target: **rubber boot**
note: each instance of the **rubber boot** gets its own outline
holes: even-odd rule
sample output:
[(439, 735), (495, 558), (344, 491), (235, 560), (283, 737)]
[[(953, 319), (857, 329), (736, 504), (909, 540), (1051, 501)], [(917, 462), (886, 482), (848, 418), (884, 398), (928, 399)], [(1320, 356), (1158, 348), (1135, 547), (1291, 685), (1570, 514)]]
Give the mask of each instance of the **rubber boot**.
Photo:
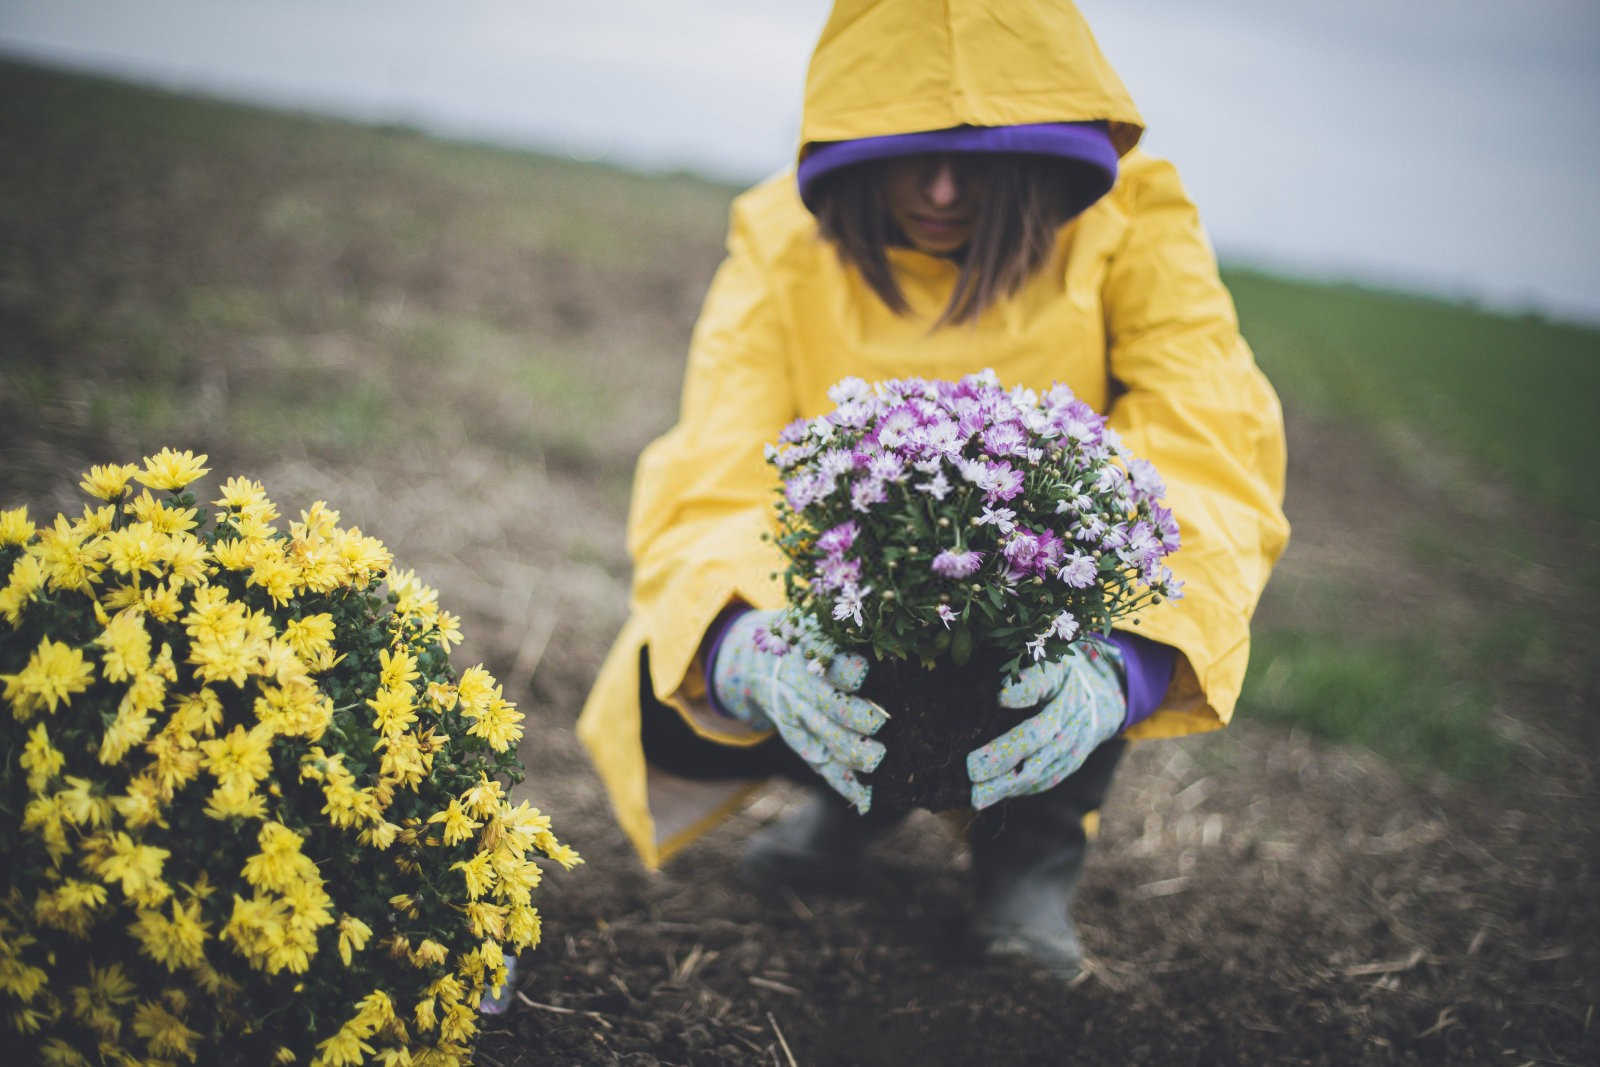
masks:
[(1117, 740), (1095, 750), (1081, 769), (1049, 792), (1007, 800), (974, 815), (970, 833), (976, 894), (973, 932), (981, 953), (991, 957), (1026, 959), (1067, 980), (1078, 976), (1083, 968), (1083, 951), (1070, 911), (1072, 897), (1082, 872), (1087, 849), (1083, 817), (1099, 807), (1124, 744)]
[(881, 817), (870, 811), (865, 817), (830, 789), (816, 789), (800, 809), (763, 828), (750, 838), (738, 868), (739, 878), (752, 887), (848, 892), (860, 884), (868, 844), (890, 830), (900, 817)]

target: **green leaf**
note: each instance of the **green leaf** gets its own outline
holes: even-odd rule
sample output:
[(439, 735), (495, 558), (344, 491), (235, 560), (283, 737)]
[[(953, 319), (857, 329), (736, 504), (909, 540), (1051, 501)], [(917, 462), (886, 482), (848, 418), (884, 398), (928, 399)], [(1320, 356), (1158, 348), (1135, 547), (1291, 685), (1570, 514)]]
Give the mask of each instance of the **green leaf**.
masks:
[(973, 636), (969, 627), (964, 623), (958, 623), (951, 635), (949, 650), (951, 661), (958, 666), (963, 666), (970, 661), (973, 649)]

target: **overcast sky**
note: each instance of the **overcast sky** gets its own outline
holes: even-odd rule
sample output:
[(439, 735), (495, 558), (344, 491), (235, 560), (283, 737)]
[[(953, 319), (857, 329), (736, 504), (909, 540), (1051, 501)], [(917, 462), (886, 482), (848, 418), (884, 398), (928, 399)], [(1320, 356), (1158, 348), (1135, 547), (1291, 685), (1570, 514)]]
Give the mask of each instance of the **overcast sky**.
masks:
[[(1343, 0), (1338, 4), (1248, 0), (1085, 0), (1080, 4), (1148, 121), (1147, 148), (1176, 160), (1223, 255), (1317, 276), (1350, 277), (1600, 322), (1600, 216), (1593, 192), (1600, 169), (1600, 3), (1595, 0)], [(686, 167), (719, 177), (753, 181), (786, 164), (793, 154), (806, 59), (829, 6), (822, 0), (0, 0), (0, 51), (254, 100), (559, 151), (647, 168)]]

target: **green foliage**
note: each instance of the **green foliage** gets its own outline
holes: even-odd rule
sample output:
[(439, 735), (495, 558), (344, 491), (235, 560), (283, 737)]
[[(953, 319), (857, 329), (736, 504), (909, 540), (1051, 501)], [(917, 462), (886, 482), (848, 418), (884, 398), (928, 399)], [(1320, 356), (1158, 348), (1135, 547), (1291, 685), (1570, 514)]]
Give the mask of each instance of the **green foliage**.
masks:
[(1600, 420), (1594, 416), (1594, 397), (1600, 394), (1600, 330), (1524, 317), (1498, 315), (1436, 300), (1359, 288), (1304, 283), (1233, 270), (1226, 275), (1245, 331), (1263, 368), (1290, 403), (1324, 417), (1359, 421), (1382, 432), (1401, 460), (1424, 444), (1457, 454), (1485, 472), (1590, 520), (1600, 519), (1600, 496), (1593, 492), (1592, 458), (1600, 454)]
[(1494, 692), (1484, 680), (1446, 671), (1436, 653), (1420, 642), (1363, 643), (1346, 635), (1269, 631), (1258, 634), (1237, 713), (1239, 718), (1301, 726), (1324, 738), (1364, 745), (1415, 770), (1429, 769), (1468, 779), (1491, 780), (1502, 774), (1508, 762), (1505, 744), (1489, 726)]

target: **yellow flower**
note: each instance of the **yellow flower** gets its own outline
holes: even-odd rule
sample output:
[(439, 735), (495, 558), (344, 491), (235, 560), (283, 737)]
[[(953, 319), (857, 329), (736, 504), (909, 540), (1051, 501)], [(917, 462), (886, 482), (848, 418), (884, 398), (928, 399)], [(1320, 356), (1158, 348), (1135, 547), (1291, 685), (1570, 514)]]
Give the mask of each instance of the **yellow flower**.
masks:
[(535, 947), (542, 938), (542, 921), (537, 909), (525, 902), (511, 904), (507, 925), (507, 940), (517, 947), (525, 949)]
[(333, 706), (330, 698), (309, 681), (301, 680), (280, 686), (261, 685), (261, 694), (255, 701), (254, 710), (260, 722), (279, 735), (304, 737), (314, 741), (319, 740), (333, 718)]
[(179, 584), (199, 584), (206, 579), (210, 569), (205, 544), (192, 534), (181, 532), (169, 533), (161, 558), (167, 569), (171, 580)]
[(28, 773), (28, 789), (37, 795), (43, 792), (60, 771), (65, 762), (63, 754), (52, 745), (45, 724), (40, 721), (31, 732), (20, 758), (20, 764)]
[(464, 670), (456, 686), (462, 714), (479, 715), (500, 692), (493, 678), (481, 663)]
[(157, 1002), (145, 1001), (139, 1005), (134, 1014), (134, 1032), (145, 1040), (153, 1057), (180, 1057), (193, 1061), (195, 1057), (194, 1044), (200, 1037), (199, 1033), (191, 1029), (179, 1018)]
[(232, 731), (223, 738), (201, 742), (200, 747), (204, 755), (203, 764), (217, 779), (221, 788), (252, 789), (272, 768), (270, 750), (272, 735), (269, 729), (259, 725), (246, 732), (241, 725), (236, 725)]
[(238, 476), (234, 476), (225, 481), (221, 488), (222, 496), (212, 502), (218, 506), (241, 510), (258, 509), (269, 510), (273, 513), (266, 518), (276, 517), (276, 512), (261, 483)]
[(505, 923), (507, 911), (506, 906), (480, 900), (468, 902), (465, 909), (472, 930), (475, 936), (489, 936), (502, 940), (505, 933)]
[(169, 534), (183, 533), (195, 529), (198, 524), (196, 509), (181, 507), (170, 501), (158, 500), (146, 490), (123, 506), (140, 521), (148, 523), (158, 532)]
[(500, 782), (490, 780), (485, 772), (480, 772), (480, 782), (463, 793), (461, 799), (468, 810), (475, 816), (486, 819), (499, 813), (504, 800), (504, 789)]
[(46, 637), (35, 650), (23, 670), (13, 675), (0, 675), (0, 680), (5, 683), (4, 698), (13, 705), (13, 713), (19, 721), (26, 721), (35, 711), (45, 707), (53, 714), (58, 704), (69, 704), (71, 696), (87, 689), (93, 683), (94, 671), (92, 665), (86, 662), (80, 650)]
[(92, 466), (79, 483), (79, 487), (86, 493), (107, 501), (114, 501), (126, 491), (128, 480), (133, 477), (139, 468), (133, 464), (108, 464)]
[(81, 828), (99, 828), (110, 824), (112, 807), (108, 799), (93, 792), (93, 783), (82, 777), (67, 775), (65, 780), (69, 788), (60, 792), (58, 796), (68, 821)]
[(34, 902), (34, 916), (39, 923), (63, 930), (81, 939), (86, 938), (98, 917), (96, 913), (105, 905), (108, 895), (104, 886), (75, 879), (66, 879), (52, 891), (41, 892)]
[(241, 872), (246, 881), (259, 890), (285, 892), (298, 881), (321, 881), (315, 863), (301, 852), (303, 840), (299, 834), (278, 822), (266, 822), (258, 833), (258, 851), (246, 860)]
[(33, 536), (36, 528), (28, 518), (26, 505), (7, 510), (0, 510), (0, 546), (15, 545), (25, 545)]
[(250, 785), (221, 786), (209, 795), (204, 811), (208, 817), (219, 820), (234, 818), (264, 818), (266, 814), (266, 800)]
[(402, 733), (396, 736), (383, 738), (378, 742), (382, 749), (380, 774), (406, 788), (415, 788), (430, 771), (432, 764), (432, 754), (424, 750), (421, 740), (413, 733)]
[(468, 734), (485, 739), (494, 751), (503, 752), (515, 745), (523, 736), (523, 716), (512, 702), (496, 696), (480, 716), (474, 719), (468, 729)]
[(171, 902), (171, 919), (154, 909), (141, 909), (129, 930), (140, 943), (142, 953), (171, 971), (198, 966), (205, 958), (205, 942), (208, 932), (207, 925), (201, 918), (199, 900), (191, 900), (186, 907), (174, 898)]
[(490, 864), (490, 855), (480, 851), (468, 861), (459, 861), (451, 865), (451, 870), (462, 870), (469, 898), (474, 899), (480, 898), (490, 891), (494, 884), (495, 874)]
[(215, 542), (211, 549), (212, 556), (218, 565), (229, 571), (242, 571), (248, 569), (256, 553), (256, 546), (251, 542), (240, 539)]
[(278, 605), (286, 604), (294, 597), (297, 575), (296, 570), (280, 549), (275, 548), (256, 551), (251, 561), (249, 584), (261, 587)]
[(445, 845), (454, 845), (470, 838), (472, 834), (481, 824), (470, 817), (462, 807), (458, 799), (452, 798), (447, 808), (428, 817), (428, 824), (443, 822), (443, 836)]
[(419, 967), (428, 964), (438, 965), (444, 963), (448, 957), (448, 950), (446, 946), (432, 939), (425, 939), (414, 948), (411, 954), (412, 962)]
[(380, 684), (387, 687), (409, 686), (420, 677), (415, 656), (405, 649), (386, 650), (380, 650)]
[(358, 838), (361, 843), (381, 851), (385, 851), (391, 847), (401, 828), (397, 824), (381, 819), (362, 830)]
[(332, 614), (324, 612), (304, 616), (290, 621), (284, 626), (284, 639), (297, 655), (309, 665), (318, 663), (331, 648), (335, 633)]
[(319, 1054), (312, 1062), (313, 1067), (342, 1067), (342, 1065), (358, 1065), (366, 1062), (366, 1056), (375, 1052), (374, 1048), (361, 1039), (360, 1035), (347, 1028), (342, 1028), (337, 1033), (318, 1044)]
[(203, 686), (195, 691), (178, 695), (170, 728), (182, 734), (212, 736), (223, 717), (221, 701), (213, 689)]
[(95, 639), (95, 644), (106, 650), (102, 657), (101, 674), (108, 682), (120, 682), (150, 667), (151, 644), (150, 637), (144, 625), (143, 612), (133, 609), (124, 609), (111, 618), (101, 635)]
[(48, 578), (43, 565), (38, 557), (30, 554), (20, 558), (13, 566), (6, 585), (0, 589), (0, 611), (13, 626), (19, 622), (23, 606), (35, 597), (44, 586)]
[(461, 621), (459, 617), (449, 612), (442, 610), (437, 614), (435, 640), (441, 651), (448, 653), (454, 645), (458, 645), (462, 641)]
[(91, 592), (93, 581), (104, 567), (101, 551), (97, 542), (85, 544), (85, 538), (90, 534), (67, 522), (65, 516), (58, 515), (51, 527), (39, 531), (37, 545), (29, 551), (36, 551), (52, 586), (61, 591), (73, 590)]
[(371, 935), (371, 928), (356, 916), (347, 914), (338, 921), (339, 936), (338, 941), (338, 949), (341, 959), (347, 967), (351, 965), (354, 951), (360, 951), (364, 949)]
[(120, 881), (124, 894), (131, 900), (151, 906), (159, 904), (172, 892), (161, 879), (164, 863), (171, 854), (169, 850), (136, 843), (125, 833), (119, 831), (112, 834), (110, 840), (110, 855), (99, 860), (94, 866), (95, 873), (107, 883)]
[(365, 702), (376, 712), (372, 727), (385, 737), (392, 737), (407, 731), (417, 720), (413, 704), (414, 695), (413, 688), (409, 684), (399, 687), (384, 687), (379, 689), (375, 697)]
[(141, 829), (152, 824), (166, 827), (167, 823), (162, 813), (162, 804), (166, 797), (158, 779), (147, 772), (129, 780), (126, 794), (111, 798), (113, 806), (130, 829)]
[(141, 484), (156, 489), (176, 491), (209, 473), (209, 468), (202, 466), (209, 457), (203, 454), (197, 455), (187, 450), (180, 452), (164, 447), (160, 452), (144, 458), (144, 469), (131, 476)]
[(134, 522), (105, 536), (104, 543), (108, 562), (115, 572), (134, 578), (143, 573), (159, 574), (160, 558), (165, 549), (167, 535), (157, 531), (147, 522)]

